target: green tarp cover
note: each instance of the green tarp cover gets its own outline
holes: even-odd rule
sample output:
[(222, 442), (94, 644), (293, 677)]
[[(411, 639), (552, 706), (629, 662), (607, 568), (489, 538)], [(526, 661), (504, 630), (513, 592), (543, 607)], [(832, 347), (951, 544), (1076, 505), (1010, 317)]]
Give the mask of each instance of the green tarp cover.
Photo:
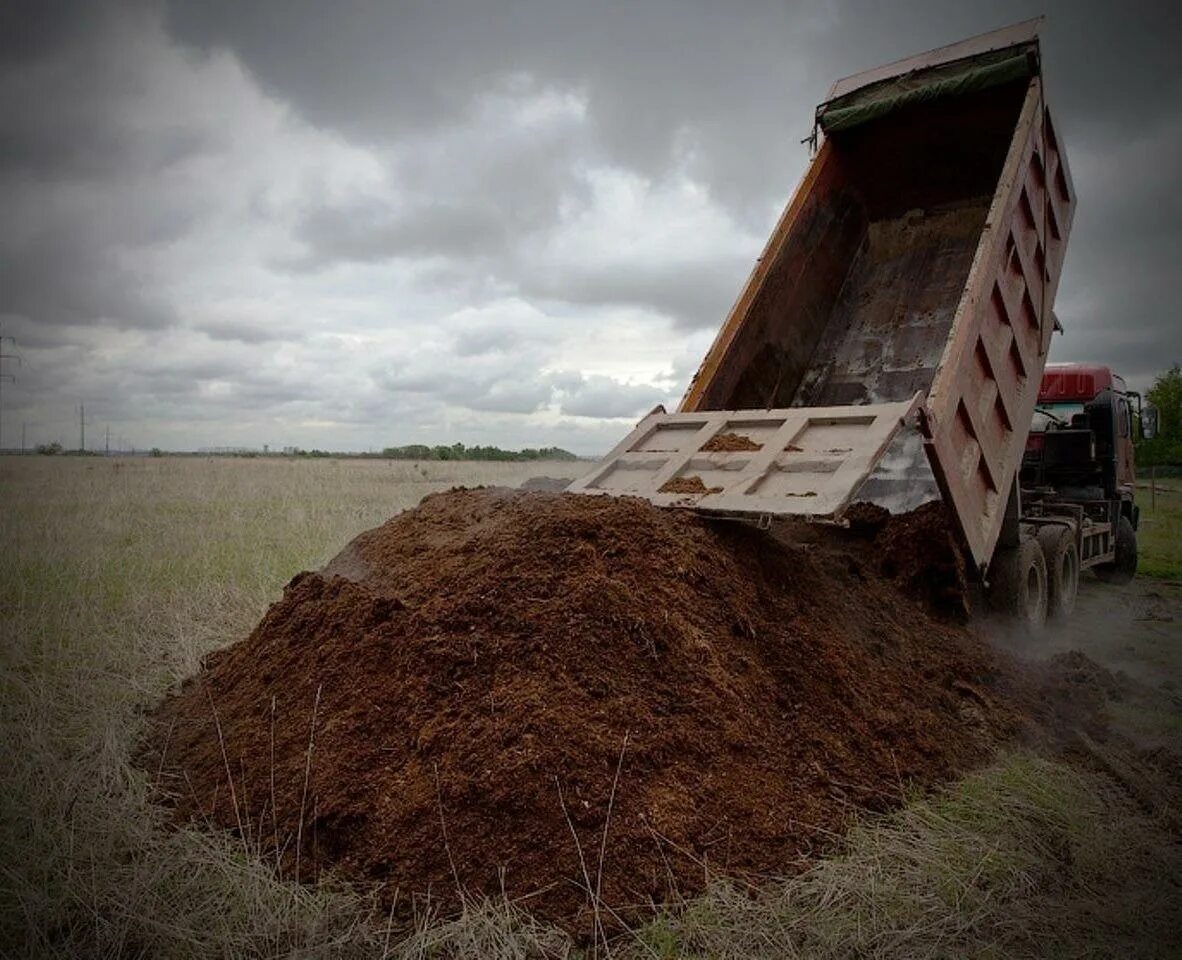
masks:
[(821, 105), (817, 112), (817, 123), (828, 134), (860, 125), (906, 106), (942, 98), (961, 95), (1033, 76), (1037, 70), (1036, 47), (1030, 46), (1011, 48), (925, 70), (917, 71), (867, 86)]

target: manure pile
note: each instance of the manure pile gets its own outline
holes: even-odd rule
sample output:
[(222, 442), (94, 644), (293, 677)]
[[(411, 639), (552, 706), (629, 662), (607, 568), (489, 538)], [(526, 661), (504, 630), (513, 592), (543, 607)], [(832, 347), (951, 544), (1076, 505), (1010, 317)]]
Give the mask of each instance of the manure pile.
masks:
[[(700, 891), (708, 874), (752, 879), (787, 873), (841, 829), (853, 810), (897, 805), (906, 784), (934, 785), (983, 760), (1020, 722), (992, 686), (1001, 669), (988, 649), (954, 622), (934, 618), (897, 588), (925, 587), (911, 518), (864, 517), (852, 532), (787, 523), (772, 532), (655, 507), (638, 500), (476, 488), (438, 494), (357, 539), (322, 571), (297, 575), (248, 638), (209, 657), (201, 671), (161, 705), (153, 719), (151, 763), (162, 771), (179, 819), (205, 821), (241, 834), (288, 875), (309, 879), (322, 870), (383, 887), (388, 900), (426, 898), (445, 909), (458, 903), (457, 889), (511, 898), (540, 917), (586, 931), (594, 897), (623, 918), (655, 902)], [(947, 580), (947, 551), (936, 542), (934, 564)]]

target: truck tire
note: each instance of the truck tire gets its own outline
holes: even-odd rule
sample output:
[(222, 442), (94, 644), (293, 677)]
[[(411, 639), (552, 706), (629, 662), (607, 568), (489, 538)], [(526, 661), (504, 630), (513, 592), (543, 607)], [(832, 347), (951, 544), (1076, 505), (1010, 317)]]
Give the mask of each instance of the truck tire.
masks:
[(1136, 534), (1131, 522), (1127, 516), (1121, 515), (1116, 528), (1115, 549), (1115, 558), (1113, 562), (1097, 565), (1094, 569), (1098, 578), (1109, 583), (1120, 585), (1129, 583), (1135, 575), (1138, 563)]
[(1047, 618), (1052, 619), (1064, 619), (1070, 616), (1076, 604), (1080, 572), (1079, 552), (1071, 528), (1059, 525), (1048, 525), (1040, 530), (1037, 539), (1044, 555), (1047, 571)]
[(1047, 612), (1047, 569), (1043, 551), (1037, 539), (1030, 537), (1023, 539), (1018, 547), (998, 549), (990, 566), (989, 602), (991, 607), (1022, 630), (1033, 633), (1039, 631), (1045, 623)]

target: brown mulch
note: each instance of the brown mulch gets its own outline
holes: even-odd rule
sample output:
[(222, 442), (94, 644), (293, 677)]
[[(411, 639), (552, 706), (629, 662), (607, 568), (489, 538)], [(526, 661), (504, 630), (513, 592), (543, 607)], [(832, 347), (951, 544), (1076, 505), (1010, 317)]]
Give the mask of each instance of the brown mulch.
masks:
[[(638, 499), (479, 489), (441, 493), (359, 537), (323, 571), (297, 575), (248, 638), (216, 654), (155, 712), (146, 764), (162, 771), (179, 821), (206, 821), (240, 834), (291, 877), (310, 878), (326, 867), (350, 879), (381, 883), (387, 900), (423, 898), (444, 909), (457, 905), (457, 884), (474, 893), (508, 895), (536, 915), (584, 934), (591, 927), (590, 890), (622, 918), (635, 917), (653, 903), (701, 891), (708, 873), (758, 878), (783, 874), (826, 845), (855, 811), (899, 805), (908, 784), (936, 785), (981, 762), (1022, 723), (996, 685), (1003, 667), (987, 646), (954, 623), (934, 618), (906, 597), (847, 532), (789, 525), (773, 533), (657, 507)], [(887, 520), (876, 535), (887, 538), (896, 520)]]
[(687, 494), (700, 495), (718, 493), (722, 491), (722, 487), (707, 487), (702, 479), (696, 475), (680, 477), (674, 477), (667, 481), (658, 489), (658, 493), (677, 494)]
[(715, 435), (700, 448), (700, 452), (751, 452), (761, 450), (763, 445), (750, 439), (749, 437), (731, 432), (723, 432)]

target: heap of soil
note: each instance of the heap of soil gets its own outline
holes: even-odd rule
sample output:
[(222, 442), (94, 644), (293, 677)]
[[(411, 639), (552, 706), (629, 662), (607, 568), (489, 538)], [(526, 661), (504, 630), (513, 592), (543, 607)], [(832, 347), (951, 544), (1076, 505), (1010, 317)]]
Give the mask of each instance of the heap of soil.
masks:
[(380, 882), (389, 901), (427, 897), (443, 909), (458, 904), (457, 889), (517, 899), (534, 914), (585, 934), (594, 897), (624, 919), (655, 902), (700, 891), (708, 874), (782, 875), (841, 828), (853, 810), (897, 805), (907, 784), (932, 785), (983, 761), (1019, 722), (993, 684), (1000, 668), (986, 647), (957, 625), (933, 619), (855, 555), (867, 552), (846, 533), (793, 524), (774, 532), (652, 507), (645, 500), (481, 489), (437, 494), (359, 538), (321, 572), (298, 575), (248, 638), (215, 655), (154, 715), (152, 769), (163, 769), (179, 819), (205, 820), (240, 834), (290, 875), (308, 879), (327, 867), (352, 879)]
[(722, 487), (707, 487), (702, 479), (696, 475), (681, 477), (674, 477), (667, 481), (659, 488), (658, 492), (672, 494), (684, 494), (701, 495), (721, 492)]
[(700, 452), (744, 452), (761, 450), (763, 445), (752, 440), (748, 437), (731, 432), (723, 432), (715, 435), (700, 448)]

